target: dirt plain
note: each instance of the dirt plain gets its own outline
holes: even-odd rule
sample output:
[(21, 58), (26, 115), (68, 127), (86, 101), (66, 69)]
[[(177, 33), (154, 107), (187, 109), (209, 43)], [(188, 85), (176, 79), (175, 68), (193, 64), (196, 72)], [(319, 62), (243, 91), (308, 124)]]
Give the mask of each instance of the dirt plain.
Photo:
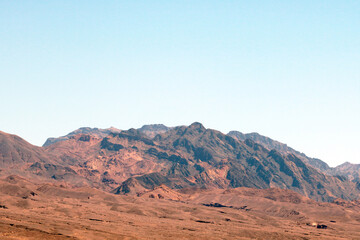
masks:
[[(360, 206), (354, 203), (341, 201), (337, 204), (333, 203), (318, 203), (289, 190), (273, 189), (262, 190), (245, 188), (226, 190), (217, 189), (211, 190), (187, 189), (180, 192), (161, 186), (149, 191), (133, 196), (115, 195), (91, 188), (72, 188), (68, 186), (49, 184), (37, 184), (16, 176), (10, 176), (0, 181), (0, 239), (360, 239)], [(327, 225), (326, 229), (318, 228), (312, 224)]]

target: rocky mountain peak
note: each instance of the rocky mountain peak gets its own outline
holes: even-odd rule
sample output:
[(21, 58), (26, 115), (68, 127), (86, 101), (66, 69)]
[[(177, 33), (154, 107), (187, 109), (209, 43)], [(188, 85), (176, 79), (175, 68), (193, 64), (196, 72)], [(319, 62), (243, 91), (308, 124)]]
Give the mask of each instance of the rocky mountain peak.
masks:
[(144, 125), (138, 130), (143, 131), (167, 131), (169, 128), (163, 124), (150, 124), (148, 125)]
[(204, 132), (206, 129), (202, 124), (198, 122), (196, 122), (192, 123), (191, 125), (189, 125), (187, 129), (199, 131), (197, 132)]
[(122, 131), (113, 127), (111, 127), (106, 129), (94, 128), (86, 127), (82, 127), (78, 129), (67, 134), (67, 135), (56, 138), (48, 138), (44, 144), (43, 143), (43, 147), (46, 147), (60, 141), (65, 141), (79, 134), (84, 134), (91, 135), (93, 136), (102, 138), (105, 137), (111, 133), (118, 133)]
[(143, 125), (140, 129), (139, 127), (138, 131), (150, 138), (154, 138), (156, 135), (164, 133), (171, 129), (163, 124), (150, 124), (148, 125)]

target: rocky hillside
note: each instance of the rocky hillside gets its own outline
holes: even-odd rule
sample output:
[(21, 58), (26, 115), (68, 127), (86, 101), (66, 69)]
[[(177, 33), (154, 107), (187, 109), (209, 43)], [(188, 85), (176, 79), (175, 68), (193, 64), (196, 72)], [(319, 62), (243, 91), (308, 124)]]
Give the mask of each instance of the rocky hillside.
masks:
[(330, 174), (335, 175), (340, 175), (345, 176), (350, 180), (356, 182), (360, 182), (360, 164), (354, 164), (347, 162), (344, 163), (334, 168), (331, 168), (329, 171)]
[(290, 153), (295, 155), (306, 163), (319, 170), (323, 172), (327, 172), (330, 168), (327, 163), (324, 162), (319, 159), (315, 158), (311, 158), (307, 156), (303, 153), (297, 151), (283, 143), (277, 141), (265, 136), (261, 135), (257, 133), (249, 133), (245, 134), (238, 131), (229, 131), (228, 135), (235, 138), (239, 140), (245, 141), (246, 139), (250, 139), (257, 143), (261, 144), (270, 150), (274, 149), (284, 154), (288, 154)]
[[(330, 201), (339, 197), (347, 200), (358, 199), (360, 192), (360, 185), (345, 179), (347, 178), (329, 176), (312, 167), (296, 154), (268, 148), (248, 138), (243, 141), (211, 129), (206, 129), (201, 123), (194, 123), (189, 126), (181, 126), (167, 129), (154, 127), (116, 132), (112, 131), (104, 137), (95, 132), (81, 133), (73, 135), (42, 148), (35, 147), (27, 143), (25, 150), (19, 149), (14, 142), (11, 152), (23, 153), (28, 149), (43, 156), (32, 160), (22, 166), (23, 172), (36, 176), (78, 185), (87, 185), (118, 194), (137, 194), (161, 185), (174, 189), (196, 188), (213, 189), (224, 189), (242, 187), (262, 189), (273, 188), (289, 189), (315, 200)], [(0, 149), (4, 149), (8, 141), (3, 142)], [(159, 133), (149, 135), (154, 128)], [(7, 170), (7, 166), (3, 164), (0, 168)]]
[(30, 163), (39, 162), (44, 163), (42, 162), (53, 163), (53, 159), (50, 159), (48, 155), (44, 153), (43, 149), (39, 147), (36, 147), (27, 142), (23, 139), (15, 135), (5, 133), (0, 131), (0, 167), (8, 167), (21, 165), (25, 165)]
[(0, 176), (15, 174), (39, 181), (51, 182), (56, 181), (68, 181), (74, 185), (89, 185), (88, 181), (78, 174), (57, 156), (47, 152), (43, 148), (32, 145), (21, 138), (15, 135), (8, 134), (0, 131)]
[(326, 174), (334, 176), (341, 176), (345, 177), (350, 180), (356, 182), (360, 182), (360, 164), (352, 164), (348, 162), (342, 164), (334, 168), (330, 167), (326, 163), (319, 159), (306, 156), (305, 154), (295, 150), (283, 143), (277, 141), (265, 136), (263, 136), (257, 133), (252, 133), (244, 134), (238, 131), (229, 131), (228, 135), (237, 139), (243, 141), (247, 139), (250, 139), (257, 143), (261, 144), (265, 147), (269, 149), (269, 150), (274, 149), (278, 151), (283, 154), (288, 154), (290, 153), (295, 155), (307, 164), (317, 169)]
[(86, 142), (76, 138), (55, 144), (45, 149), (49, 152), (56, 153), (62, 159), (72, 165), (78, 173), (94, 182), (99, 182), (108, 189), (118, 186), (112, 191), (115, 193), (134, 194), (163, 184), (171, 188), (177, 189), (193, 187), (200, 188), (234, 188), (238, 187), (265, 188), (273, 187), (293, 190), (303, 195), (317, 200), (330, 201), (335, 198), (341, 196), (346, 199), (358, 198), (359, 191), (354, 183), (349, 182), (342, 178), (328, 176), (309, 166), (294, 154), (283, 154), (278, 151), (269, 149), (249, 139), (239, 141), (218, 131), (204, 128), (200, 123), (194, 123), (189, 126), (176, 127), (150, 138), (139, 130), (132, 129), (118, 133), (112, 133), (104, 138), (91, 138)]

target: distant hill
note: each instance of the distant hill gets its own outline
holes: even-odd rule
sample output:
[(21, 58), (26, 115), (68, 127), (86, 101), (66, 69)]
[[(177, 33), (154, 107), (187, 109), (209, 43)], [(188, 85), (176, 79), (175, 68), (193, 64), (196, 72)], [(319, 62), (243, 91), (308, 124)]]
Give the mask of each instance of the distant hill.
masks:
[(0, 175), (4, 176), (14, 174), (29, 178), (40, 180), (53, 181), (60, 180), (69, 181), (74, 184), (80, 183), (83, 185), (86, 181), (58, 157), (50, 153), (46, 152), (43, 148), (32, 145), (21, 138), (15, 135), (8, 134), (0, 131)]
[(329, 170), (329, 173), (333, 175), (340, 175), (345, 176), (350, 180), (356, 182), (360, 182), (360, 164), (354, 164), (347, 162), (344, 163), (336, 167)]
[(68, 140), (70, 138), (78, 134), (88, 134), (99, 137), (105, 137), (111, 133), (112, 132), (118, 132), (122, 131), (113, 127), (105, 129), (93, 128), (87, 127), (83, 127), (73, 131), (66, 135), (61, 137), (56, 138), (52, 137), (47, 139), (45, 143), (44, 142), (43, 147), (46, 147), (57, 142), (62, 141)]
[[(48, 138), (44, 144), (43, 143), (43, 147), (46, 147), (57, 142), (67, 140), (72, 137), (79, 134), (86, 134), (91, 135), (97, 137), (103, 138), (113, 132), (118, 133), (122, 130), (112, 127), (106, 129), (94, 128), (86, 127), (82, 127), (69, 133), (67, 135), (55, 138), (55, 137)], [(140, 128), (138, 130), (145, 135), (151, 138), (155, 137), (158, 134), (163, 133), (169, 130), (170, 128), (162, 124), (152, 124), (148, 125), (144, 125)]]
[(15, 135), (10, 134), (0, 131), (0, 166), (4, 167), (7, 166), (11, 166), (22, 165), (30, 163), (39, 162), (49, 162), (53, 163), (54, 161), (50, 159), (48, 155), (44, 153), (43, 149), (32, 145), (23, 139)]
[(161, 134), (166, 132), (172, 128), (170, 128), (162, 124), (152, 124), (150, 125), (145, 125), (138, 129), (138, 131), (142, 133), (151, 138), (155, 137), (157, 134)]

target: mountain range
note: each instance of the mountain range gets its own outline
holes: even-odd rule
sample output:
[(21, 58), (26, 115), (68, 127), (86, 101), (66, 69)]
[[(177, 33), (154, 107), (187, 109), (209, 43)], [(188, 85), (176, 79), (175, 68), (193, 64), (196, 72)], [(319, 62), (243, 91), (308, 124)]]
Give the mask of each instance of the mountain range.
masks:
[(59, 138), (49, 138), (42, 147), (33, 146), (19, 137), (1, 132), (0, 134), (1, 168), (0, 175), (14, 174), (43, 181), (61, 182), (78, 186), (88, 186), (93, 187), (117, 194), (136, 194), (153, 188), (162, 185), (175, 189), (225, 189), (243, 187), (262, 189), (273, 188), (288, 189), (318, 201), (332, 201), (337, 198), (342, 198), (348, 200), (358, 199), (360, 195), (360, 184), (358, 180), (359, 169), (357, 165), (346, 164), (332, 169), (325, 163), (318, 159), (311, 158), (281, 143), (256, 133), (244, 134), (233, 130), (227, 134), (211, 129), (207, 129), (200, 123), (196, 122), (188, 126), (168, 127), (161, 124), (153, 125), (146, 125), (138, 129), (121, 130), (115, 129), (81, 128)]

